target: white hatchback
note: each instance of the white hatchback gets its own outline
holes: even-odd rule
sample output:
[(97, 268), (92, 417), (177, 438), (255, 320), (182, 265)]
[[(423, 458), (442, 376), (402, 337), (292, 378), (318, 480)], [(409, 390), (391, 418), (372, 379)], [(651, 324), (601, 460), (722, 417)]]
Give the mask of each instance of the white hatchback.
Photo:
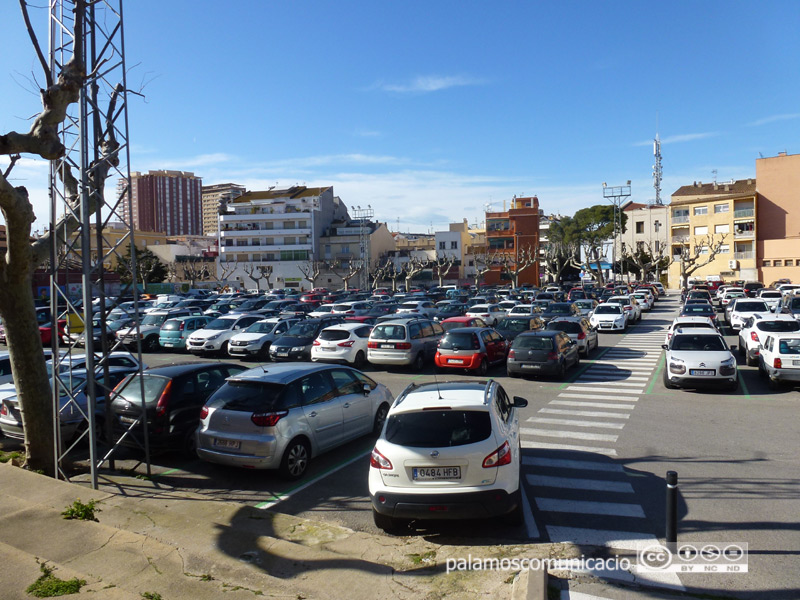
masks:
[(329, 362), (346, 363), (361, 369), (367, 363), (368, 341), (373, 326), (358, 322), (356, 323), (344, 323), (330, 326), (322, 330), (312, 344), (310, 357), (312, 362)]
[(496, 381), (473, 381), (414, 384), (407, 387), (390, 408), (383, 429), (370, 457), (369, 490), (375, 526), (387, 531), (398, 531), (412, 520), (433, 519), (459, 519), (501, 517), (512, 524), (522, 521), (522, 504), (520, 482), (521, 450), (519, 432), (519, 409), (527, 406), (527, 399), (516, 397), (511, 399)]

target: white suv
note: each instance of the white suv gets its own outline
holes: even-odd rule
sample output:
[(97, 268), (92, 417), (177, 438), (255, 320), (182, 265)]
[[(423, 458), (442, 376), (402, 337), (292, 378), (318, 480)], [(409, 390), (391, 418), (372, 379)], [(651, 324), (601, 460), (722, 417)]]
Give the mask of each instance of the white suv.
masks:
[(800, 332), (800, 323), (790, 315), (781, 314), (765, 316), (757, 313), (744, 319), (739, 334), (739, 353), (745, 357), (748, 366), (757, 366), (761, 345), (769, 334), (785, 332)]
[(375, 525), (385, 531), (397, 531), (412, 520), (431, 519), (461, 519), (487, 517), (501, 517), (510, 523), (520, 523), (522, 518), (520, 475), (521, 454), (518, 409), (527, 406), (527, 400), (517, 397), (511, 399), (496, 381), (472, 381), (414, 384), (405, 389), (390, 408), (386, 422), (371, 454), (369, 478), (369, 489)]

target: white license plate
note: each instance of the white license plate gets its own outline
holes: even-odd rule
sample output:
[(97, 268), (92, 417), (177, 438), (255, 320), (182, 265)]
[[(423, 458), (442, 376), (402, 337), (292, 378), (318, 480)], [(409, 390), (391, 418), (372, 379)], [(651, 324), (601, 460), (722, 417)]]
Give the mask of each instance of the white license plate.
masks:
[(164, 342), (161, 344), (165, 347), (173, 347), (177, 344), (169, 342), (168, 342)]
[(448, 363), (451, 364), (463, 364), (465, 360), (461, 359), (448, 359)]
[(457, 466), (451, 466), (449, 467), (420, 467), (412, 469), (412, 479), (416, 481), (433, 480), (461, 480), (461, 469)]
[(326, 351), (333, 351), (336, 349), (333, 347), (321, 347), (321, 350)]
[(695, 376), (711, 376), (715, 375), (715, 370), (690, 370), (690, 375)]
[(800, 366), (800, 360), (793, 360), (792, 362), (793, 366)]
[(540, 367), (540, 365), (532, 364), (523, 364), (520, 366), (524, 369), (539, 369)]
[(394, 344), (380, 344), (379, 347), (383, 349), (394, 349)]
[(137, 419), (130, 417), (120, 416), (119, 418), (120, 422), (128, 424), (134, 423)]
[(289, 355), (289, 353), (287, 352), (278, 352), (275, 354), (279, 357), (288, 357)]
[(224, 439), (214, 438), (214, 446), (222, 448), (239, 449), (241, 443), (240, 441), (228, 440)]

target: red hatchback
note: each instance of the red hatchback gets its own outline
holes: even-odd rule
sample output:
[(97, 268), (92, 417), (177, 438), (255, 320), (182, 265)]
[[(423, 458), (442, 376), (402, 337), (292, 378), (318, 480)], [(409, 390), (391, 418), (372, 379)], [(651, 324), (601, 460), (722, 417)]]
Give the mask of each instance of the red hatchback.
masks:
[(435, 368), (439, 371), (446, 369), (464, 369), (477, 372), (480, 376), (485, 376), (490, 366), (503, 363), (506, 359), (511, 344), (495, 330), (488, 327), (462, 327), (447, 331), (444, 337), (440, 340), (435, 357)]
[(460, 316), (456, 317), (451, 317), (440, 322), (440, 324), (446, 332), (454, 328), (473, 327), (487, 327), (488, 325), (481, 318), (475, 317)]

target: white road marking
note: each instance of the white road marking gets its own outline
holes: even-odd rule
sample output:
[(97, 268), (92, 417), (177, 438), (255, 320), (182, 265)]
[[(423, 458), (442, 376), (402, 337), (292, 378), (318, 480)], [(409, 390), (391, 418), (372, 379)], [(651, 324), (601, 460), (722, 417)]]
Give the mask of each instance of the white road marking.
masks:
[(557, 512), (612, 516), (620, 516), (634, 518), (647, 518), (640, 504), (604, 502), (570, 500), (561, 498), (544, 498), (536, 497), (534, 499), (539, 509), (546, 512)]
[(616, 450), (612, 448), (594, 447), (580, 445), (562, 444), (522, 440), (521, 443), (523, 449), (544, 449), (565, 450), (601, 454), (608, 456), (616, 456), (617, 454)]
[(533, 417), (526, 420), (528, 422), (557, 425), (595, 428), (616, 429), (624, 429), (625, 423), (604, 422), (584, 420)]
[(618, 435), (608, 434), (600, 434), (581, 432), (550, 430), (540, 429), (520, 428), (520, 435), (527, 435), (562, 438), (568, 438), (593, 441), (605, 441), (614, 443), (618, 440)]
[(549, 487), (567, 489), (573, 489), (599, 491), (617, 493), (635, 493), (630, 483), (623, 481), (617, 481), (595, 480), (579, 478), (547, 476), (543, 475), (527, 475), (526, 478), (530, 485), (540, 487)]
[(530, 466), (549, 467), (566, 469), (587, 470), (609, 472), (625, 472), (624, 467), (617, 463), (593, 461), (562, 459), (553, 459), (541, 457), (523, 457), (522, 464), (525, 466)]
[(549, 414), (554, 414), (572, 416), (595, 417), (606, 418), (629, 419), (631, 415), (627, 414), (606, 412), (600, 411), (591, 411), (573, 410), (559, 409), (543, 408), (538, 411), (538, 413)]

